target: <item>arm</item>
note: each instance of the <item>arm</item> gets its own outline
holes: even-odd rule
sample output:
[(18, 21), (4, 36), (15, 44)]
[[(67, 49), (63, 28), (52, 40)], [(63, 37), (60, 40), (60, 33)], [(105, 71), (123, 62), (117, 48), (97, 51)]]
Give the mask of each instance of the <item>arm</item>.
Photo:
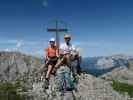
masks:
[(64, 60), (64, 56), (62, 59), (58, 60), (57, 64), (55, 66), (56, 70), (59, 66), (60, 65), (61, 65)]
[(57, 48), (56, 51), (56, 56), (59, 57), (59, 48)]
[(76, 53), (76, 58), (78, 62), (79, 66), (80, 65), (82, 58), (80, 53), (80, 49), (75, 47), (74, 45), (73, 48), (73, 49)]

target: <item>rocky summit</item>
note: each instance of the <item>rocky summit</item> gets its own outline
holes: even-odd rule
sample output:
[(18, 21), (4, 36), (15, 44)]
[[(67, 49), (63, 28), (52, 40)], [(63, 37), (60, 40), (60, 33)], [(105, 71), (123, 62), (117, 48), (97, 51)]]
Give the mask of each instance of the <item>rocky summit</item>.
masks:
[(55, 85), (53, 79), (51, 81), (53, 81), (53, 83), (51, 82), (50, 89), (46, 90), (43, 90), (43, 82), (34, 83), (33, 85), (33, 89), (26, 93), (26, 95), (29, 95), (29, 97), (34, 98), (36, 100), (68, 100), (69, 97), (69, 100), (128, 100), (128, 98), (131, 98), (126, 94), (122, 95), (115, 91), (114, 91), (109, 82), (106, 81), (95, 77), (87, 74), (81, 74), (83, 75), (79, 76), (79, 81), (77, 86), (77, 90), (71, 91), (66, 92), (64, 95), (65, 96), (61, 96), (59, 92), (54, 89)]
[[(76, 86), (75, 90), (71, 91), (65, 91), (63, 96), (60, 91), (58, 91), (56, 84), (56, 76), (51, 76), (50, 82), (49, 89), (44, 89), (45, 83), (44, 85), (44, 80), (41, 80), (39, 71), (41, 66), (41, 59), (27, 55), (16, 52), (1, 52), (0, 55), (0, 79), (1, 83), (5, 84), (7, 82), (13, 84), (13, 85), (15, 88), (15, 93), (13, 90), (10, 85), (10, 88), (11, 90), (8, 89), (9, 85), (8, 83), (8, 88), (7, 86), (6, 88), (4, 84), (4, 89), (0, 84), (0, 89), (2, 89), (4, 90), (0, 90), (0, 93), (3, 92), (8, 93), (8, 97), (14, 93), (17, 95), (19, 95), (21, 98), (23, 95), (23, 99), (14, 99), (13, 97), (10, 99), (9, 100), (132, 100), (132, 98), (126, 93), (123, 94), (119, 93), (113, 89), (112, 84), (112, 82), (100, 77), (96, 77), (89, 74), (86, 74), (82, 73), (82, 74), (78, 76), (78, 82)], [(2, 100), (6, 100), (8, 99), (3, 99), (4, 98), (3, 95), (0, 94), (0, 99), (2, 98)], [(17, 84), (17, 86), (14, 86), (14, 84)], [(6, 91), (4, 91), (5, 88)]]

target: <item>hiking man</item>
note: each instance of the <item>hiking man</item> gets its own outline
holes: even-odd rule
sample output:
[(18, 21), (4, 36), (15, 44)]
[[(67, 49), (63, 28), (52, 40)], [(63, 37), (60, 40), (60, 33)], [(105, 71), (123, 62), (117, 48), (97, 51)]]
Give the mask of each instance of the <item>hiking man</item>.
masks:
[[(71, 37), (70, 35), (66, 34), (64, 37), (65, 43), (61, 45), (59, 55), (60, 53), (60, 55), (59, 59), (53, 70), (55, 73), (56, 71), (56, 76), (57, 82), (59, 87), (58, 87), (60, 92), (62, 93), (60, 94), (65, 94), (63, 93), (67, 91), (71, 91), (72, 92), (75, 88), (76, 90), (77, 79), (77, 75), (80, 71), (80, 66), (78, 68), (79, 63), (80, 64), (79, 53), (77, 49), (76, 51), (76, 48), (70, 43)], [(71, 64), (73, 63), (71, 62), (75, 62), (76, 59), (76, 66)]]
[[(67, 60), (67, 62), (68, 66), (72, 67), (72, 65), (70, 65), (71, 61), (72, 60), (76, 60), (77, 62), (77, 66), (75, 67), (78, 67), (73, 69), (74, 73), (74, 74), (78, 74), (76, 73), (80, 74), (81, 68), (80, 67), (81, 57), (78, 50), (76, 50), (75, 46), (71, 44), (71, 36), (69, 34), (65, 34), (64, 37), (65, 43), (63, 44), (61, 44), (60, 49), (60, 53), (63, 53), (65, 57)], [(72, 58), (74, 59), (71, 59)]]
[(58, 59), (58, 52), (57, 48), (55, 44), (55, 39), (53, 38), (52, 37), (49, 41), (49, 46), (45, 51), (45, 59), (46, 63), (45, 67), (48, 67), (47, 70), (45, 78), (46, 80), (46, 87), (48, 88), (49, 81), (50, 75), (52, 71), (52, 70), (56, 64)]

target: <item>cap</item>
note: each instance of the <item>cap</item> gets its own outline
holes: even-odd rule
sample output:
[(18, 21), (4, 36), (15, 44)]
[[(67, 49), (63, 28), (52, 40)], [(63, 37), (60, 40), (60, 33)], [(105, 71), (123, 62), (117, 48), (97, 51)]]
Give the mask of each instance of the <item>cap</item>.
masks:
[(50, 38), (49, 42), (55, 42), (55, 38)]

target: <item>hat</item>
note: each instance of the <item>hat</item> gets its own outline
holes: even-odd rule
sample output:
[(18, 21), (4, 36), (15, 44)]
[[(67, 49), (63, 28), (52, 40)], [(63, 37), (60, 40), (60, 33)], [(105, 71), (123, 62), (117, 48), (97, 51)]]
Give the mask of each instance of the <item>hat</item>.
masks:
[(49, 42), (55, 42), (55, 38), (50, 38)]
[(64, 40), (66, 38), (70, 38), (71, 40), (71, 35), (67, 34), (65, 34), (64, 36)]

